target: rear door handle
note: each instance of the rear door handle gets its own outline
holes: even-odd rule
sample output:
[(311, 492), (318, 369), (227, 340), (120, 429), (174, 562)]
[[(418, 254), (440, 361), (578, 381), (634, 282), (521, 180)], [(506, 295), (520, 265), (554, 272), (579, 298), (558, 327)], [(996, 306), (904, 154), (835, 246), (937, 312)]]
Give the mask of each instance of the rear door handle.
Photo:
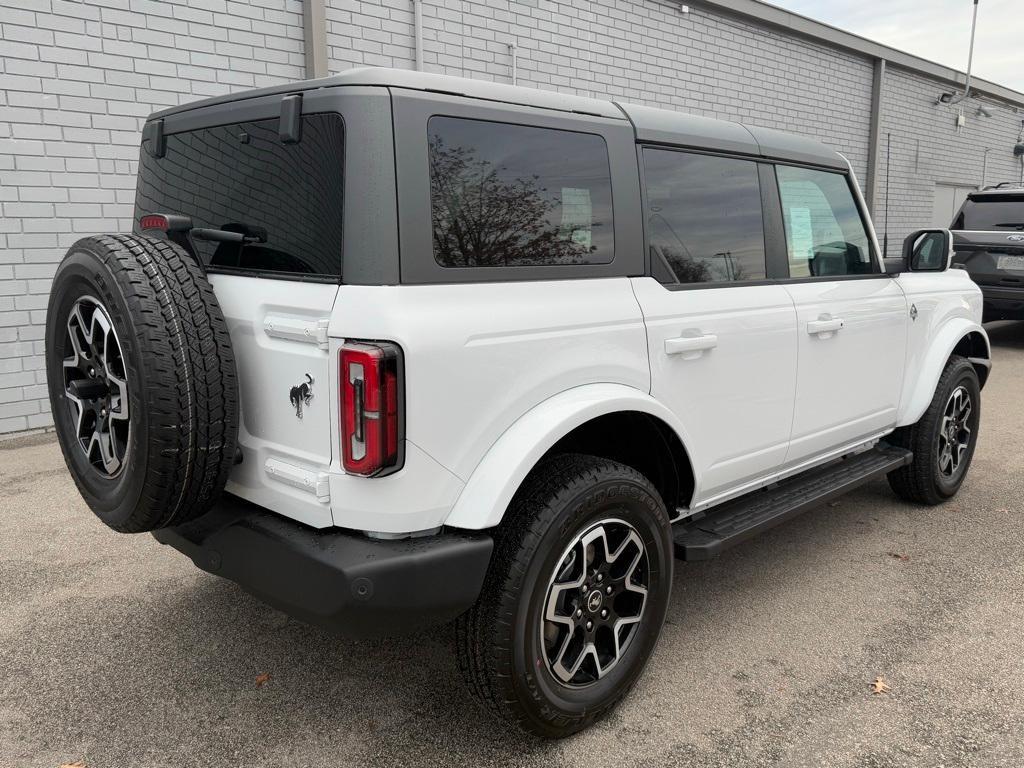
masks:
[(831, 334), (840, 330), (844, 327), (844, 321), (840, 318), (833, 318), (826, 316), (807, 323), (807, 333), (813, 335), (818, 335)]
[(694, 353), (693, 357), (698, 357), (706, 350), (714, 349), (717, 345), (718, 339), (716, 335), (710, 334), (688, 336), (684, 330), (684, 335), (679, 337), (666, 339), (664, 343), (665, 354), (672, 355)]

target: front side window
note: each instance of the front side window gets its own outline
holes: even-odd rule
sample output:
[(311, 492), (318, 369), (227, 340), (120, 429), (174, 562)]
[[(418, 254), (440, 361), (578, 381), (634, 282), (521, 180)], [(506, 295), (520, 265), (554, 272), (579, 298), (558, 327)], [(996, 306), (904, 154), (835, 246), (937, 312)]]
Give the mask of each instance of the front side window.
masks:
[(873, 259), (866, 230), (845, 175), (812, 169), (779, 165), (776, 169), (787, 239), (790, 276), (795, 278), (838, 276), (875, 273), (879, 271)]
[(643, 153), (647, 204), (648, 237), (654, 273), (658, 275), (670, 274), (673, 281), (680, 283), (737, 282), (765, 279), (766, 261), (761, 199), (757, 165), (752, 161), (675, 151), (646, 148)]
[(485, 121), (435, 116), (428, 121), (429, 163), (433, 250), (437, 263), (444, 267), (497, 267), (604, 264), (612, 262), (614, 241), (609, 156), (604, 139), (599, 135)]

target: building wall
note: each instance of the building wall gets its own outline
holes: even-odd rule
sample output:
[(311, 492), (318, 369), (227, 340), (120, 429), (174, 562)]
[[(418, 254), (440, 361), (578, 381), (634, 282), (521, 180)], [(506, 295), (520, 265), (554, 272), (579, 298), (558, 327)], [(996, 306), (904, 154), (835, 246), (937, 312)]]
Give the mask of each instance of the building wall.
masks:
[[(302, 0), (0, 0), (0, 434), (50, 425), (43, 371), (43, 327), (49, 282), (66, 248), (83, 234), (130, 229), (140, 129), (145, 116), (156, 109), (230, 91), (303, 78)], [(873, 63), (866, 58), (696, 7), (682, 15), (678, 3), (653, 0), (428, 0), (423, 4), (425, 62), (427, 70), (508, 82), (513, 68), (509, 42), (517, 43), (519, 84), (681, 109), (815, 136), (846, 154), (865, 184)], [(1020, 123), (1006, 108), (995, 108), (991, 119), (973, 117), (976, 105), (967, 105), (968, 125), (962, 136), (954, 132), (950, 110), (930, 104), (943, 86), (923, 76), (891, 69), (885, 87), (883, 132), (892, 132), (889, 226), (894, 240), (930, 220), (935, 181), (979, 184), (982, 148), (989, 147), (990, 182), (1020, 176), (1009, 153)], [(411, 0), (327, 0), (327, 38), (331, 71), (362, 65), (412, 67), (414, 58), (413, 15)]]
[(44, 375), (43, 346), (45, 308), (52, 274), (67, 248), (84, 234), (130, 230), (141, 125), (153, 110), (224, 92), (300, 79), (304, 76), (302, 0), (191, 0), (176, 2), (148, 0), (106, 0), (102, 2), (71, 2), (64, 0), (0, 0), (0, 335), (0, 434), (51, 425)]
[[(515, 41), (518, 47), (518, 84), (666, 107), (816, 136), (848, 155), (861, 177), (866, 169), (873, 65), (870, 60), (692, 7), (690, 14), (679, 13), (679, 4), (652, 0), (448, 0), (424, 4), (424, 61), (427, 71), (509, 82), (513, 62), (508, 44)], [(329, 54), (332, 72), (355, 66), (413, 66), (412, 5), (406, 0), (331, 0), (327, 14)]]
[[(931, 226), (936, 183), (981, 187), (984, 171), (986, 184), (1021, 180), (1021, 166), (1012, 151), (1024, 118), (1024, 109), (1017, 113), (1003, 106), (995, 106), (987, 99), (984, 104), (993, 117), (976, 115), (981, 102), (973, 97), (954, 107), (934, 104), (942, 89), (935, 82), (916, 73), (890, 68), (884, 83), (879, 171), (878, 204), (874, 218), (880, 236), (887, 228), (890, 234), (890, 255), (898, 255), (902, 238), (911, 231)], [(954, 119), (961, 105), (967, 119), (963, 132), (957, 133)], [(890, 143), (888, 207), (886, 212), (886, 138)]]

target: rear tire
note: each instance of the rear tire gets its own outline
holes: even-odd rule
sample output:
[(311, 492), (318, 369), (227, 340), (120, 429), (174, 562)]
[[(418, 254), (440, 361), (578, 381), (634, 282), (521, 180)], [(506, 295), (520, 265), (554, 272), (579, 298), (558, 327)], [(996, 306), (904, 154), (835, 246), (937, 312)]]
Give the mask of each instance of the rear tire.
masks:
[(668, 514), (660, 496), (648, 480), (630, 467), (606, 459), (580, 455), (559, 455), (548, 458), (531, 473), (512, 502), (496, 538), (494, 555), (478, 604), (456, 622), (460, 666), (471, 690), (492, 713), (532, 734), (559, 739), (585, 728), (607, 714), (629, 691), (639, 677), (657, 641), (667, 609), (674, 565)]
[(223, 489), (236, 452), (238, 405), (235, 365), (227, 327), (213, 291), (200, 266), (182, 248), (172, 242), (131, 235), (105, 235), (81, 239), (71, 247), (56, 272), (49, 301), (46, 334), (48, 388), (57, 435), (67, 465), (86, 503), (105, 524), (120, 532), (142, 532), (185, 522), (206, 513)]
[(914, 451), (912, 463), (889, 474), (889, 483), (894, 492), (903, 500), (926, 505), (936, 505), (954, 496), (964, 481), (976, 447), (980, 417), (980, 385), (976, 370), (968, 360), (959, 356), (952, 356), (940, 378), (928, 409), (917, 423), (896, 430), (888, 440), (893, 444)]

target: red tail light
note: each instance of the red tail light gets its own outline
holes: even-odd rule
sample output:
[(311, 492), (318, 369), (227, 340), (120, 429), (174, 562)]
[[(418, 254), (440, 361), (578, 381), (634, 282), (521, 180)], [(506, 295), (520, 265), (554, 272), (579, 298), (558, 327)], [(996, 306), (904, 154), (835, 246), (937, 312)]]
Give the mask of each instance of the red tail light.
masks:
[(402, 459), (401, 378), (401, 353), (397, 345), (384, 342), (350, 342), (343, 345), (340, 354), (341, 435), (343, 464), (345, 472), (365, 476), (387, 474), (400, 468)]

